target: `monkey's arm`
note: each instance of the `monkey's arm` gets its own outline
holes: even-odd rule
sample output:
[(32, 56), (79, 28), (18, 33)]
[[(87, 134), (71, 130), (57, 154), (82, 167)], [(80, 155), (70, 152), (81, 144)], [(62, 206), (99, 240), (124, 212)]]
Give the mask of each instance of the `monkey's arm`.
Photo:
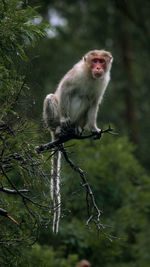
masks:
[(101, 133), (101, 128), (100, 130), (97, 126), (96, 119), (97, 121), (98, 106), (99, 106), (98, 101), (96, 102), (94, 102), (91, 106), (88, 112), (87, 117), (87, 126), (90, 131), (99, 133), (100, 131)]

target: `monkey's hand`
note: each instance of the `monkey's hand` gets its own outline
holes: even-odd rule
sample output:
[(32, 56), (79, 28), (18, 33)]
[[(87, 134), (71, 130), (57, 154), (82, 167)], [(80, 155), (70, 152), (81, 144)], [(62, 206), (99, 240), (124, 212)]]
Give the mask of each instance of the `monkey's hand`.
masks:
[(96, 139), (100, 139), (102, 135), (102, 130), (98, 128), (93, 130), (92, 129), (92, 133), (94, 136), (95, 141)]

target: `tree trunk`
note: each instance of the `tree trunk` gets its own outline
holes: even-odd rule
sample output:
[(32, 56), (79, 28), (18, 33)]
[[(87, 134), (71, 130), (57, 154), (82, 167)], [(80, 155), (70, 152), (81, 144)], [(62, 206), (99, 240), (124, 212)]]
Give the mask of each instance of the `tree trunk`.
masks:
[(136, 109), (134, 93), (134, 85), (132, 69), (132, 60), (131, 56), (132, 52), (131, 47), (131, 40), (129, 32), (130, 26), (128, 23), (127, 19), (124, 17), (121, 22), (121, 28), (120, 43), (122, 56), (122, 60), (125, 78), (126, 82), (125, 87), (125, 104), (126, 106), (125, 117), (129, 131), (131, 138), (132, 141), (137, 144), (138, 142), (138, 131), (137, 124)]

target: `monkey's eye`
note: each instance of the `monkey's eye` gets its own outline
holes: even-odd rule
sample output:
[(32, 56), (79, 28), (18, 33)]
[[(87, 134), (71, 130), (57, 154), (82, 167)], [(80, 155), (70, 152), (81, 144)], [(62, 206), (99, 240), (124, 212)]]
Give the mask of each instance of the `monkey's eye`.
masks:
[(98, 62), (98, 59), (93, 59), (93, 62), (96, 63)]
[(103, 59), (99, 59), (99, 60), (100, 63), (104, 63), (106, 61)]

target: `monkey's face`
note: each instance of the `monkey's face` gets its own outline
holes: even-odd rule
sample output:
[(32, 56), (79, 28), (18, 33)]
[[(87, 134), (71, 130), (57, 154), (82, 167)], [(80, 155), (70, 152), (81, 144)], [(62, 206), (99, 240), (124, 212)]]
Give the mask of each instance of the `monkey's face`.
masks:
[(94, 79), (98, 79), (103, 77), (105, 73), (107, 65), (106, 59), (104, 57), (100, 57), (96, 56), (98, 57), (92, 57), (91, 62), (90, 68), (91, 68), (92, 75)]

